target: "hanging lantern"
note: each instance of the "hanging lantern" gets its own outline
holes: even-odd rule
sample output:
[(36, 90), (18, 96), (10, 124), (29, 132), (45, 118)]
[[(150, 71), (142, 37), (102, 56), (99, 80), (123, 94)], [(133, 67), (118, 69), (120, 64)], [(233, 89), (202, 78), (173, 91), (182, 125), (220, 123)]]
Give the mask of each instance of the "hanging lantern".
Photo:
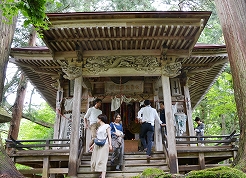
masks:
[(5, 109), (0, 106), (0, 123), (10, 122), (12, 118), (12, 117)]

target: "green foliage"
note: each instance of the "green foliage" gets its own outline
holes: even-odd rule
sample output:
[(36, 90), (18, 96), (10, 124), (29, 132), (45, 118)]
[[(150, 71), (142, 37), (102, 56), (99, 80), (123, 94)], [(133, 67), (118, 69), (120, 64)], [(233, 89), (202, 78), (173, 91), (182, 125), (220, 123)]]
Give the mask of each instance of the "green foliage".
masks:
[(172, 176), (172, 174), (165, 173), (163, 170), (156, 168), (148, 168), (144, 170), (141, 175), (139, 175), (132, 178), (139, 178), (143, 177), (148, 178), (171, 178)]
[(21, 0), (17, 1), (13, 0), (5, 0), (0, 4), (0, 8), (2, 11), (3, 16), (4, 16), (8, 19), (7, 23), (9, 23), (12, 21), (12, 17), (18, 15), (19, 12), (21, 12), (26, 19), (24, 22), (24, 26), (26, 26), (30, 24), (33, 24), (37, 29), (41, 28), (46, 29), (48, 28), (48, 20), (45, 13), (46, 7), (45, 9), (46, 0)]
[(234, 168), (223, 166), (221, 167), (216, 167), (208, 169), (197, 171), (192, 171), (186, 176), (184, 177), (189, 178), (246, 178), (246, 174), (239, 170)]
[(34, 120), (36, 119), (34, 118), (40, 119), (38, 120), (42, 120), (49, 123), (54, 123), (55, 113), (50, 106), (46, 103), (42, 103), (37, 107), (32, 107), (31, 112), (29, 113), (25, 113), (26, 115), (30, 117)]
[(238, 118), (237, 114), (236, 105), (234, 97), (234, 93), (232, 80), (232, 76), (230, 72), (229, 67), (226, 68), (226, 69), (217, 80), (211, 88), (204, 98), (196, 108), (193, 113), (193, 117), (198, 116), (202, 119), (206, 126), (205, 133), (208, 135), (220, 135), (222, 132), (222, 117), (224, 117), (225, 123), (225, 134), (230, 134), (235, 128), (238, 132), (239, 130)]
[(210, 11), (212, 12), (211, 16), (208, 21), (208, 22), (198, 40), (198, 43), (217, 44), (225, 44), (224, 40), (223, 35), (218, 16), (216, 11), (215, 2), (210, 0), (178, 0), (180, 1), (174, 0), (162, 0), (163, 3), (170, 5), (170, 6), (169, 10), (188, 11)]
[(18, 171), (19, 170), (31, 170), (32, 168), (31, 167), (20, 164), (16, 163), (15, 165)]
[(152, 5), (154, 1), (152, 0), (134, 0), (136, 1), (128, 0), (123, 0), (125, 1), (119, 0), (112, 0), (111, 3), (110, 7), (111, 6), (113, 11), (146, 11), (155, 10), (155, 9)]
[[(28, 120), (23, 119), (21, 122), (19, 135), (18, 138), (19, 140), (38, 139), (43, 139), (52, 138), (53, 136), (53, 128), (47, 128), (39, 125)], [(37, 118), (40, 120), (44, 120), (42, 121), (53, 123), (54, 121), (55, 116), (55, 112), (51, 109), (47, 103), (43, 103), (40, 108), (36, 108), (35, 111), (31, 112), (34, 114), (31, 114), (33, 118)]]

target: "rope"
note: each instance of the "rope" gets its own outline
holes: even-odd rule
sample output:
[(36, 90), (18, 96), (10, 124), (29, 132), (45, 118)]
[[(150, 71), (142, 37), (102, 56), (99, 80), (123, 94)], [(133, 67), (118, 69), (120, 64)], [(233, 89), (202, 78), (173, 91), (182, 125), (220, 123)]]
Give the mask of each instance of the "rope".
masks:
[(70, 121), (73, 119), (68, 118), (64, 115), (61, 113), (59, 109), (56, 109), (57, 113), (61, 116)]

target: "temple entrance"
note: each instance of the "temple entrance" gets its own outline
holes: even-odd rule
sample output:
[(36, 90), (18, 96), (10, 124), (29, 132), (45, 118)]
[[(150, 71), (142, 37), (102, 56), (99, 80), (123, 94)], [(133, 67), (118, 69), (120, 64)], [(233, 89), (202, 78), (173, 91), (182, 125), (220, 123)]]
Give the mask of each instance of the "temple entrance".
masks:
[(123, 131), (125, 135), (124, 139), (125, 141), (125, 152), (134, 152), (138, 151), (141, 147), (141, 143), (139, 138), (140, 128), (141, 126), (136, 119), (137, 113), (139, 110), (139, 102), (133, 102), (127, 103), (123, 102), (120, 107), (120, 108), (115, 111), (111, 111), (111, 103), (103, 103), (102, 106), (102, 110), (108, 117), (108, 121), (109, 123), (113, 121), (114, 121), (114, 116), (115, 112), (120, 113), (120, 114), (122, 118)]
[(139, 110), (139, 102), (135, 102), (127, 103), (123, 102), (120, 107), (120, 108), (115, 111), (111, 111), (111, 103), (103, 103), (101, 108), (104, 114), (105, 113), (108, 117), (108, 121), (109, 123), (113, 121), (115, 119), (113, 119), (115, 112), (120, 113), (120, 114), (122, 118), (122, 123), (124, 131), (125, 136), (125, 140), (132, 140), (139, 139), (140, 125), (137, 121), (136, 117)]

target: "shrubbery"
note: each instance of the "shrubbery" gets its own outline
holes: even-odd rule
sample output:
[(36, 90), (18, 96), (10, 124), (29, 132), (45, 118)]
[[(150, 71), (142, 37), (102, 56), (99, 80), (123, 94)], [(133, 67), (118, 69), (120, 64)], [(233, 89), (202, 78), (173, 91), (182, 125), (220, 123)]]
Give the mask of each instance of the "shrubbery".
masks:
[(182, 178), (180, 177), (185, 178), (246, 178), (246, 174), (243, 172), (237, 169), (229, 167), (223, 166), (219, 167), (216, 167), (202, 170), (196, 171), (192, 171), (185, 175), (172, 174), (164, 172), (165, 171), (155, 168), (147, 168), (139, 175), (132, 178)]
[(246, 178), (246, 174), (239, 170), (234, 168), (223, 166), (221, 167), (216, 167), (203, 170), (196, 171), (192, 171), (185, 176), (187, 178)]

